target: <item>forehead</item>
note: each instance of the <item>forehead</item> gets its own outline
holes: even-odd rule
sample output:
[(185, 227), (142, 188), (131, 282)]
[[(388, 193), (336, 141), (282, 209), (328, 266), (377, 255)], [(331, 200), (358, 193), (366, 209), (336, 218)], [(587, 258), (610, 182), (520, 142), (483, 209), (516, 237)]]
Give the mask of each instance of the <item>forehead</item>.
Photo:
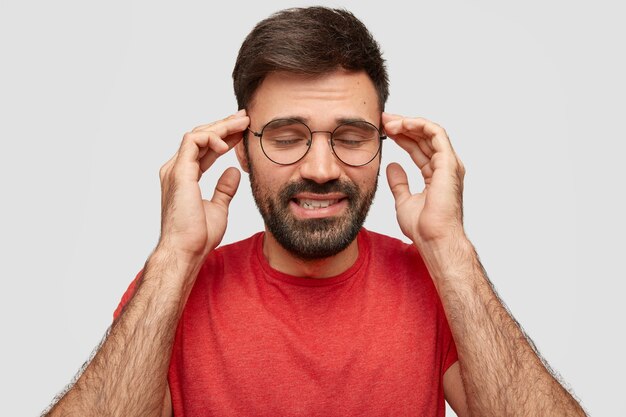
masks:
[(363, 119), (378, 124), (380, 117), (380, 112), (376, 90), (369, 76), (364, 72), (351, 72), (343, 70), (338, 70), (327, 74), (312, 76), (283, 72), (277, 72), (271, 73), (265, 78), (256, 91), (247, 110), (253, 124), (264, 123), (274, 118), (285, 117), (297, 117), (308, 122), (316, 122), (321, 124), (332, 123), (337, 120), (355, 118)]

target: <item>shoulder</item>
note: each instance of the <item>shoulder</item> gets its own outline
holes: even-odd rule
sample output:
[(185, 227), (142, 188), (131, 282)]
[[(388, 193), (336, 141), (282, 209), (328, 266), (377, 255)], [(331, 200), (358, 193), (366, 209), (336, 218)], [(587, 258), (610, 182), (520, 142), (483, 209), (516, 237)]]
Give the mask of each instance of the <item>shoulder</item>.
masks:
[(372, 243), (392, 246), (397, 247), (412, 246), (408, 244), (397, 238), (363, 228), (361, 232), (368, 237)]
[(397, 238), (383, 234), (364, 229), (363, 228), (362, 233), (368, 242), (370, 251), (375, 256), (381, 256), (395, 259), (404, 258), (415, 261), (421, 261), (421, 257), (415, 246), (411, 243), (407, 243)]
[(245, 239), (220, 246), (211, 253), (223, 256), (228, 255), (235, 255), (247, 251), (254, 250), (258, 241), (263, 239), (263, 232), (258, 232), (253, 235)]
[(370, 260), (369, 268), (372, 272), (385, 275), (394, 281), (408, 283), (412, 286), (420, 287), (420, 293), (426, 288), (433, 286), (432, 280), (425, 264), (418, 250), (412, 243), (408, 243), (394, 237), (363, 229), (363, 232), (369, 244)]
[(198, 301), (204, 303), (207, 293), (228, 293), (227, 289), (240, 282), (242, 277), (249, 276), (254, 263), (257, 242), (262, 239), (262, 233), (258, 233), (243, 240), (223, 245), (210, 252), (207, 256), (197, 275), (193, 288), (188, 300), (188, 304)]
[(263, 232), (259, 232), (245, 239), (220, 246), (208, 254), (200, 271), (200, 276), (208, 273), (212, 274), (223, 271), (226, 266), (229, 269), (247, 264), (254, 258), (257, 248), (263, 238)]

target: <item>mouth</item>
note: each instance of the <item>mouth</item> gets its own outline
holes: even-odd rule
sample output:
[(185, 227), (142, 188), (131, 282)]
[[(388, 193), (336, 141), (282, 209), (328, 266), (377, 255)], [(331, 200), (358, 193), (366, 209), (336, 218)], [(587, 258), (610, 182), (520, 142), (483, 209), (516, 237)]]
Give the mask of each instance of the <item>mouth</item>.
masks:
[(339, 215), (347, 206), (348, 198), (344, 195), (337, 194), (333, 195), (298, 195), (291, 199), (291, 204), (297, 215), (300, 215), (304, 217), (326, 217)]
[(318, 200), (314, 199), (294, 199), (295, 202), (301, 207), (307, 210), (313, 210), (325, 208), (338, 203), (341, 200), (337, 199)]

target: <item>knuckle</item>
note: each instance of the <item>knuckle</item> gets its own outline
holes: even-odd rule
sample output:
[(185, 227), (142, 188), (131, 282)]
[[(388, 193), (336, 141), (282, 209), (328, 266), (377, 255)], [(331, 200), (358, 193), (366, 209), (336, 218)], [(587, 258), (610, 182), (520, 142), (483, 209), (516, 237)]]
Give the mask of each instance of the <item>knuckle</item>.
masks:
[(210, 130), (206, 132), (207, 138), (207, 142), (210, 143), (214, 142), (219, 136), (218, 134), (211, 130)]
[(447, 134), (444, 128), (441, 126), (435, 123), (432, 123), (431, 121), (434, 133), (438, 135), (447, 136)]
[(432, 135), (438, 136), (443, 135), (447, 135), (447, 134), (444, 128), (440, 125), (432, 121), (425, 119), (421, 119), (424, 121), (425, 127), (428, 131), (430, 131)]
[(445, 155), (439, 152), (436, 152), (431, 158), (431, 163), (435, 165), (438, 165), (444, 162)]
[(183, 136), (183, 142), (188, 142), (193, 140), (193, 131), (189, 132), (186, 132)]

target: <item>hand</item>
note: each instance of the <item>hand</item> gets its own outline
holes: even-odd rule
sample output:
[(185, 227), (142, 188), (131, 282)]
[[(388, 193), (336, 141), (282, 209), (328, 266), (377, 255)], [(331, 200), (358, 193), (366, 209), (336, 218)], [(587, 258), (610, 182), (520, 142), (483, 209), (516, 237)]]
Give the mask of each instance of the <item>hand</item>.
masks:
[(382, 120), (386, 134), (408, 153), (419, 168), (424, 179), (425, 187), (421, 193), (411, 194), (406, 173), (398, 163), (392, 163), (387, 168), (387, 176), (390, 188), (394, 196), (398, 222), (403, 233), (421, 249), (428, 244), (444, 242), (448, 239), (455, 239), (464, 236), (463, 225), (462, 195), (465, 170), (463, 164), (455, 153), (444, 129), (436, 124), (422, 118), (407, 118), (402, 116), (383, 113)]
[(184, 262), (199, 264), (203, 261), (208, 253), (220, 244), (226, 228), (228, 207), (239, 185), (240, 173), (236, 168), (229, 168), (220, 176), (211, 201), (203, 200), (198, 182), (204, 172), (210, 168), (217, 158), (231, 149), (243, 138), (242, 133), (250, 123), (244, 109), (226, 119), (200, 126), (185, 134), (179, 149), (176, 153), (160, 170), (162, 193), (162, 209), (161, 232), (158, 248), (175, 255)]

